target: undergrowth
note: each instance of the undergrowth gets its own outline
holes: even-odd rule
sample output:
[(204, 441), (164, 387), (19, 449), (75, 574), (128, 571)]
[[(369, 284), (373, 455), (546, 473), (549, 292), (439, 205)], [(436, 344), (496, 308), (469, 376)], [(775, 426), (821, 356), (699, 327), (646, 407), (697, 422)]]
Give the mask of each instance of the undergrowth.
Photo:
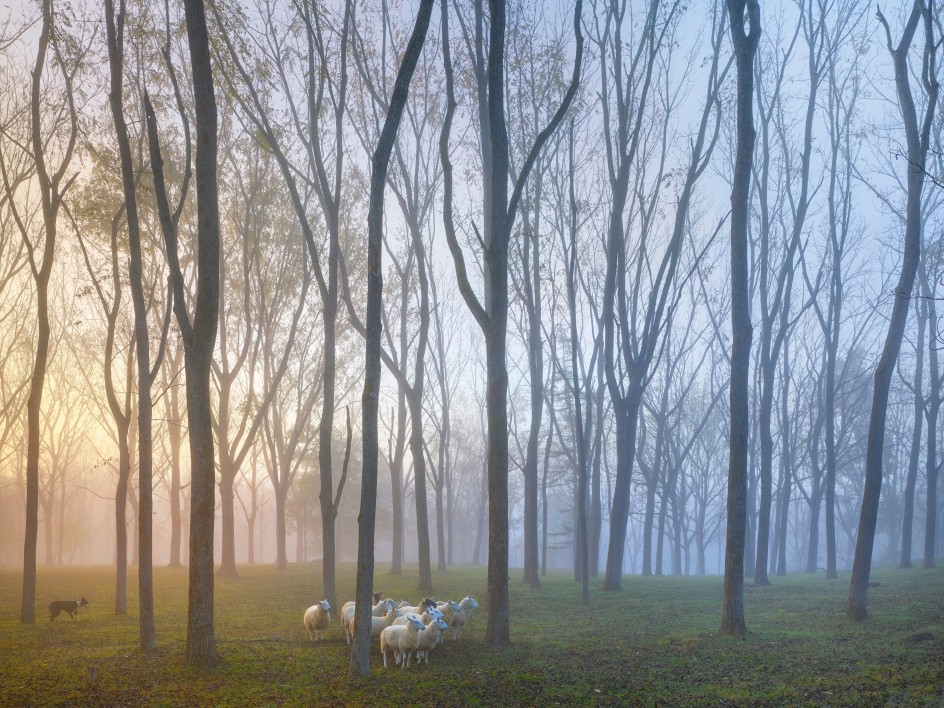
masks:
[[(221, 664), (206, 673), (189, 668), (183, 660), (186, 628), (187, 569), (154, 569), (158, 652), (142, 655), (137, 646), (136, 576), (129, 572), (129, 613), (114, 615), (114, 571), (110, 568), (39, 568), (36, 625), (19, 624), (21, 574), (15, 569), (0, 570), (0, 702), (4, 705), (565, 705), (823, 705), (944, 705), (944, 569), (874, 570), (868, 620), (854, 624), (843, 617), (849, 575), (830, 582), (820, 574), (773, 578), (771, 587), (745, 587), (745, 613), (750, 635), (744, 641), (719, 637), (722, 578), (626, 577), (621, 593), (604, 593), (594, 578), (589, 608), (579, 605), (579, 588), (568, 573), (551, 573), (535, 591), (520, 583), (520, 571), (513, 571), (511, 589), (512, 647), (497, 653), (484, 648), (485, 569), (462, 567), (434, 574), (435, 597), (458, 599), (470, 593), (483, 605), (458, 642), (449, 640), (432, 654), (429, 666), (384, 670), (375, 645), (371, 677), (350, 678), (349, 649), (342, 637), (336, 609), (324, 642), (311, 643), (301, 621), (305, 609), (321, 598), (321, 566), (308, 563), (282, 572), (270, 566), (240, 566), (238, 579), (216, 578), (215, 625)], [(388, 596), (418, 601), (415, 568), (396, 578), (378, 568), (374, 587)], [(51, 600), (83, 596), (93, 603), (74, 621), (64, 614), (50, 623), (44, 609)], [(353, 596), (354, 566), (339, 566), (339, 603)], [(88, 686), (88, 665), (98, 667), (98, 685)]]

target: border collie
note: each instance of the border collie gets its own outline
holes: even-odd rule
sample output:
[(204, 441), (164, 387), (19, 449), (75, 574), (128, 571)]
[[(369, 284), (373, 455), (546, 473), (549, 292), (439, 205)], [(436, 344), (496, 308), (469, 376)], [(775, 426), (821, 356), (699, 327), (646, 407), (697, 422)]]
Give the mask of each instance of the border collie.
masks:
[(52, 621), (62, 612), (66, 612), (74, 619), (78, 613), (80, 608), (91, 605), (84, 597), (77, 600), (60, 600), (54, 601), (49, 605), (50, 621)]

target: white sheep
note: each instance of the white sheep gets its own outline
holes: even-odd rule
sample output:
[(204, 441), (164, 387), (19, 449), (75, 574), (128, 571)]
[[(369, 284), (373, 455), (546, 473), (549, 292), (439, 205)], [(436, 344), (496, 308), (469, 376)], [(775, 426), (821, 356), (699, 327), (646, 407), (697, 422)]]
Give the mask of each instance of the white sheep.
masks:
[(331, 620), (330, 609), (330, 605), (326, 598), (318, 603), (308, 608), (305, 613), (303, 621), (306, 628), (309, 632), (310, 636), (313, 641), (323, 639), (323, 630), (327, 627)]
[[(354, 616), (356, 603), (353, 601), (348, 601), (342, 607), (340, 618), (343, 632), (348, 644), (352, 641), (349, 631), (350, 624)], [(371, 615), (374, 617), (382, 617), (388, 613), (395, 605), (393, 600), (387, 599), (379, 602), (372, 607)]]
[(459, 608), (454, 614), (451, 625), (455, 630), (454, 638), (458, 639), (461, 627), (465, 625), (470, 620), (474, 610), (479, 607), (479, 603), (472, 596), (468, 595), (459, 602)]
[[(437, 603), (437, 608), (442, 612), (444, 616), (443, 618), (448, 625), (451, 626), (456, 612), (457, 612), (461, 609), (459, 603), (452, 600)], [(443, 642), (446, 635), (444, 634), (439, 637), (439, 643)]]
[(400, 604), (398, 606), (404, 614), (414, 613), (422, 615), (427, 609), (436, 607), (436, 602), (430, 598), (424, 598), (419, 604), (415, 606)]
[(417, 645), (420, 632), (424, 631), (424, 626), (419, 616), (410, 613), (407, 625), (393, 625), (383, 629), (380, 635), (380, 646), (383, 656), (384, 668), (388, 667), (387, 657), (388, 651), (393, 652), (396, 663), (401, 665), (401, 669), (409, 665), (410, 658)]
[[(380, 636), (381, 632), (387, 627), (391, 626), (397, 618), (401, 617), (401, 612), (399, 608), (393, 607), (382, 617), (375, 617), (371, 616), (371, 627), (370, 638), (374, 639)], [(356, 617), (352, 617), (348, 627), (348, 635), (353, 638), (356, 625)]]
[[(443, 615), (442, 611), (435, 607), (429, 607), (419, 616), (424, 625), (428, 625), (435, 619), (443, 619)], [(411, 613), (404, 613), (393, 623), (396, 625), (404, 625), (408, 623), (406, 615)], [(402, 614), (403, 612), (403, 608), (398, 608)], [(418, 613), (412, 613), (413, 614), (420, 614)]]
[(422, 662), (428, 664), (428, 656), (430, 651), (438, 645), (442, 633), (448, 629), (448, 626), (441, 616), (433, 619), (426, 625), (425, 629), (419, 632), (416, 650), (416, 663), (418, 664)]

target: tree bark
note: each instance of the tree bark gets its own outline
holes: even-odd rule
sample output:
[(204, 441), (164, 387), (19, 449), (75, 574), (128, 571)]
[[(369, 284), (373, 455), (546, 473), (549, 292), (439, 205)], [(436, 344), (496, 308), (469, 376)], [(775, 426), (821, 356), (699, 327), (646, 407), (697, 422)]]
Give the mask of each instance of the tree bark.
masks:
[(919, 464), (922, 426), (924, 415), (924, 399), (922, 391), (923, 381), (923, 366), (927, 317), (926, 303), (917, 300), (915, 309), (917, 317), (918, 332), (915, 355), (915, 368), (913, 381), (914, 419), (903, 510), (901, 550), (898, 569), (912, 568), (913, 518), (916, 482)]
[[(929, 398), (926, 415), (927, 432), (926, 469), (927, 484), (926, 493), (925, 539), (923, 564), (924, 568), (936, 568), (935, 557), (936, 533), (938, 520), (937, 507), (937, 485), (939, 470), (937, 454), (939, 442), (938, 431), (938, 423), (941, 404), (942, 375), (939, 366), (939, 347), (936, 345), (929, 348)], [(936, 300), (927, 275), (923, 273), (922, 284), (922, 294), (926, 305), (929, 322), (939, 322), (936, 312)]]
[(748, 285), (748, 249), (747, 238), (750, 192), (750, 182), (755, 136), (753, 121), (753, 62), (761, 32), (758, 0), (726, 0), (737, 71), (737, 142), (731, 200), (731, 320), (732, 324), (731, 375), (729, 399), (730, 422), (725, 567), (722, 618), (719, 634), (744, 637), (747, 632), (744, 615), (743, 600), (749, 413), (748, 388), (752, 331)]
[[(936, 56), (936, 42), (931, 8), (925, 6), (922, 0), (915, 0), (899, 44), (893, 47), (889, 26), (879, 10), (878, 17), (885, 30), (888, 49), (893, 59), (898, 99), (906, 137), (908, 166), (906, 219), (901, 273), (897, 285), (886, 339), (874, 376), (873, 397), (866, 451), (865, 482), (846, 615), (849, 619), (862, 620), (867, 616), (867, 596), (882, 479), (882, 468), (887, 409), (891, 379), (899, 354), (920, 256), (921, 222), (921, 198), (925, 174), (914, 166), (923, 166), (927, 155), (931, 124), (935, 114), (938, 91)], [(927, 99), (925, 117), (919, 127), (910, 81), (908, 57), (916, 29), (923, 18), (925, 29), (924, 63)]]
[(577, 55), (575, 70), (562, 103), (547, 126), (540, 133), (529, 151), (510, 197), (508, 191), (509, 150), (505, 114), (505, 0), (489, 0), (487, 64), (481, 54), (485, 45), (483, 33), (484, 23), (480, 5), (476, 5), (476, 26), (475, 47), (480, 59), (478, 67), (487, 67), (479, 81), (478, 91), (483, 165), (484, 275), (485, 302), (480, 304), (468, 281), (462, 249), (457, 240), (452, 215), (452, 167), (449, 158), (448, 142), (455, 102), (447, 24), (448, 8), (443, 6), (443, 45), (447, 94), (447, 112), (441, 136), (440, 151), (444, 172), (444, 218), (447, 238), (455, 263), (460, 291), (484, 334), (486, 348), (488, 445), (487, 456), (488, 474), (489, 530), (486, 644), (496, 650), (510, 644), (508, 593), (508, 461), (506, 334), (508, 299), (508, 245), (511, 229), (525, 182), (542, 148), (560, 123), (573, 100), (579, 81), (582, 58), (582, 37), (580, 29), (581, 1), (577, 2), (574, 18)]
[(217, 663), (214, 627), (214, 575), (213, 570), (215, 495), (215, 458), (210, 391), (211, 363), (217, 332), (220, 293), (220, 245), (217, 170), (217, 113), (205, 12), (202, 0), (185, 0), (185, 14), (190, 52), (196, 122), (197, 256), (196, 303), (192, 322), (186, 305), (183, 281), (177, 250), (177, 225), (168, 203), (155, 116), (149, 100), (144, 98), (156, 200), (169, 263), (174, 301), (174, 312), (183, 339), (191, 464), (188, 618), (186, 652), (187, 663), (204, 669)]
[(130, 254), (129, 277), (134, 313), (134, 334), (137, 369), (138, 445), (138, 478), (139, 494), (138, 523), (139, 647), (143, 652), (153, 652), (157, 646), (154, 615), (152, 532), (153, 505), (152, 500), (152, 464), (153, 446), (151, 385), (154, 375), (151, 371), (147, 313), (144, 294), (142, 257), (134, 172), (129, 138), (124, 116), (123, 99), (124, 27), (126, 16), (125, 1), (120, 0), (117, 18), (114, 12), (113, 0), (105, 0), (106, 27), (111, 83), (109, 99), (118, 143)]
[[(16, 213), (16, 221), (28, 254), (30, 269), (36, 290), (36, 346), (27, 401), (26, 456), (26, 510), (24, 534), (24, 555), (20, 621), (25, 624), (35, 624), (36, 556), (38, 528), (40, 435), (41, 431), (41, 410), (47, 364), (50, 353), (50, 327), (48, 293), (58, 234), (57, 222), (64, 195), (76, 177), (63, 180), (71, 162), (77, 137), (77, 113), (73, 102), (72, 79), (64, 57), (60, 56), (53, 30), (53, 15), (52, 0), (42, 0), (42, 20), (36, 58), (31, 74), (30, 102), (29, 107), (31, 153), (28, 158), (34, 165), (42, 206), (43, 246), (40, 253), (28, 235), (23, 220)], [(69, 125), (62, 127), (67, 143), (58, 167), (50, 174), (47, 164), (47, 141), (42, 135), (42, 98), (44, 69), (49, 46), (52, 45), (58, 67), (64, 81), (64, 99), (68, 105)], [(4, 184), (13, 209), (12, 188), (4, 171)]]
[(386, 117), (372, 160), (368, 217), (366, 346), (365, 379), (362, 397), (363, 470), (360, 502), (356, 591), (355, 632), (351, 663), (352, 673), (364, 676), (370, 672), (370, 611), (373, 588), (374, 538), (376, 503), (378, 451), (378, 408), (381, 370), (382, 280), (383, 202), (387, 168), (408, 94), (409, 85), (423, 46), (432, 12), (433, 0), (422, 0), (414, 27), (398, 71)]

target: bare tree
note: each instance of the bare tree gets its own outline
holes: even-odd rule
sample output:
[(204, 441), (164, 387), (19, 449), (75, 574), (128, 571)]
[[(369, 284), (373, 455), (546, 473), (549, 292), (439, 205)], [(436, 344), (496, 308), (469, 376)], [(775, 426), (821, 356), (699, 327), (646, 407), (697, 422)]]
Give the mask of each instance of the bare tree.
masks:
[(207, 667), (217, 662), (213, 616), (214, 594), (213, 549), (215, 501), (215, 461), (210, 390), (211, 363), (217, 334), (221, 261), (217, 173), (217, 113), (205, 12), (202, 0), (186, 0), (185, 10), (196, 116), (197, 263), (196, 303), (192, 319), (185, 299), (183, 274), (179, 263), (177, 222), (181, 207), (172, 215), (164, 181), (163, 168), (156, 118), (149, 99), (145, 95), (145, 111), (155, 194), (167, 254), (173, 298), (173, 310), (183, 339), (191, 463), (191, 503), (188, 617), (186, 657), (190, 666)]
[[(78, 114), (74, 100), (74, 82), (85, 48), (65, 31), (53, 30), (53, 0), (44, 0), (41, 6), (40, 34), (31, 76), (29, 107), (29, 138), (18, 147), (28, 153), (41, 201), (42, 234), (31, 234), (31, 223), (22, 210), (28, 207), (17, 204), (19, 187), (24, 186), (23, 173), (13, 175), (7, 170), (8, 158), (0, 159), (4, 190), (4, 199), (23, 241), (35, 289), (37, 326), (35, 342), (35, 356), (27, 401), (26, 508), (23, 575), (20, 621), (26, 624), (35, 623), (36, 560), (41, 410), (45, 376), (49, 355), (50, 326), (48, 292), (59, 233), (59, 213), (64, 204), (65, 195), (76, 179), (78, 172), (68, 176), (78, 137)], [(44, 78), (48, 61), (57, 71), (55, 100)], [(73, 43), (65, 52), (62, 45)]]
[(463, 252), (457, 238), (453, 214), (453, 178), (449, 147), (452, 122), (456, 107), (453, 69), (448, 28), (448, 6), (443, 2), (442, 29), (447, 108), (441, 136), (440, 151), (444, 175), (443, 214), (447, 239), (455, 264), (459, 290), (485, 337), (487, 378), (489, 547), (488, 560), (488, 617), (484, 641), (495, 650), (510, 644), (508, 592), (508, 420), (507, 402), (506, 333), (508, 302), (508, 243), (524, 186), (537, 157), (568, 111), (578, 88), (583, 57), (583, 36), (581, 30), (582, 0), (576, 2), (574, 20), (576, 58), (572, 77), (558, 109), (527, 152), (509, 198), (508, 191), (509, 151), (505, 109), (505, 70), (504, 66), (506, 6), (505, 0), (489, 0), (487, 62), (485, 57), (484, 14), (481, 0), (475, 6), (474, 70), (478, 100), (483, 168), (483, 233), (480, 243), (483, 253), (485, 303), (480, 302), (469, 280)]
[(744, 541), (746, 521), (746, 504), (748, 433), (749, 428), (748, 387), (752, 331), (748, 290), (748, 263), (747, 240), (750, 180), (755, 138), (753, 110), (754, 59), (761, 33), (759, 4), (757, 0), (726, 0), (737, 71), (737, 146), (732, 184), (731, 209), (731, 373), (729, 403), (730, 426), (724, 590), (720, 634), (741, 637), (746, 635), (743, 605)]
[[(760, 459), (759, 473), (760, 503), (758, 510), (756, 557), (754, 568), (754, 586), (769, 585), (768, 572), (772, 492), (773, 448), (773, 410), (775, 379), (781, 353), (789, 331), (796, 261), (810, 203), (810, 180), (814, 122), (819, 87), (825, 68), (827, 51), (825, 46), (826, 18), (822, 7), (818, 15), (801, 4), (796, 33), (790, 45), (772, 67), (775, 74), (772, 89), (773, 94), (768, 101), (763, 92), (763, 75), (759, 74), (757, 84), (758, 106), (761, 131), (759, 182), (757, 192), (760, 211), (758, 266), (759, 270), (758, 293), (761, 307), (758, 368), (759, 388), (758, 412)], [(802, 144), (798, 155), (793, 154), (784, 111), (782, 89), (783, 75), (797, 37), (801, 30), (807, 45), (807, 74), (809, 89), (806, 99)], [(776, 233), (777, 217), (771, 219), (770, 196), (769, 183), (772, 147), (769, 135), (771, 120), (780, 140), (780, 148), (787, 170), (781, 181), (790, 212), (789, 232), (782, 235), (785, 247), (781, 262), (776, 266), (771, 236)]]
[[(629, 511), (631, 472), (636, 453), (639, 413), (654, 364), (663, 352), (667, 322), (672, 319), (681, 292), (679, 272), (685, 236), (689, 227), (689, 211), (696, 184), (706, 168), (718, 138), (720, 123), (719, 89), (732, 62), (722, 66), (720, 45), (724, 32), (723, 12), (713, 12), (710, 37), (712, 52), (708, 70), (704, 103), (685, 163), (670, 233), (659, 239), (656, 215), (661, 204), (667, 145), (655, 148), (656, 178), (647, 178), (646, 170), (633, 167), (637, 160), (646, 160), (648, 129), (660, 134), (668, 128), (646, 112), (647, 100), (662, 100), (658, 108), (665, 117), (674, 110), (678, 94), (669, 88), (667, 77), (654, 76), (661, 52), (672, 43), (672, 34), (679, 20), (680, 3), (675, 3), (663, 12), (655, 1), (647, 8), (640, 42), (628, 65), (624, 67), (621, 11), (616, 3), (610, 3), (606, 28), (599, 39), (604, 66), (601, 76), (613, 74), (613, 95), (604, 78), (601, 93), (607, 142), (607, 165), (612, 193), (606, 246), (607, 266), (603, 308), (604, 340), (604, 369), (617, 423), (617, 468), (614, 486), (604, 590), (620, 590)], [(626, 236), (627, 209), (640, 231), (638, 244), (630, 245)], [(632, 185), (633, 199), (628, 199), (634, 169), (636, 184)], [(660, 255), (654, 243), (666, 243)], [(634, 275), (629, 282), (627, 271)]]
[(139, 499), (138, 517), (139, 539), (139, 646), (145, 653), (156, 649), (154, 614), (152, 554), (153, 482), (152, 458), (153, 450), (151, 386), (160, 369), (170, 317), (173, 293), (168, 292), (167, 309), (158, 350), (152, 370), (150, 359), (150, 341), (148, 325), (148, 309), (145, 299), (141, 241), (136, 192), (136, 179), (123, 103), (124, 32), (127, 15), (125, 1), (120, 0), (116, 17), (113, 0), (105, 0), (106, 28), (111, 84), (109, 98), (117, 140), (121, 168), (125, 215), (130, 247), (129, 277), (134, 313), (134, 336), (137, 367), (137, 405), (138, 477)]
[[(929, 384), (928, 397), (924, 411), (927, 426), (926, 469), (926, 505), (923, 567), (928, 568), (935, 568), (935, 543), (938, 520), (937, 509), (937, 483), (939, 471), (938, 455), (939, 447), (938, 424), (944, 386), (944, 374), (939, 365), (939, 345), (930, 346), (928, 354)], [(940, 242), (933, 248), (925, 248), (925, 256), (919, 266), (920, 284), (926, 319), (934, 327), (940, 327), (937, 312), (937, 297), (933, 290), (935, 281), (930, 278), (931, 273), (940, 271), (942, 260), (942, 247)], [(940, 336), (939, 329), (936, 336)]]
[[(877, 16), (885, 31), (887, 47), (894, 64), (897, 93), (906, 138), (908, 162), (908, 191), (902, 265), (885, 342), (874, 376), (873, 400), (870, 418), (865, 467), (865, 481), (846, 617), (859, 621), (867, 615), (867, 596), (877, 515), (882, 481), (882, 460), (889, 389), (902, 341), (909, 303), (920, 258), (921, 222), (921, 196), (925, 179), (924, 171), (910, 165), (924, 165), (928, 153), (931, 125), (935, 114), (938, 95), (937, 52), (939, 40), (935, 35), (933, 0), (926, 5), (922, 0), (915, 0), (898, 45), (893, 44), (890, 27), (880, 9)], [(924, 46), (922, 60), (922, 88), (925, 94), (925, 113), (919, 126), (911, 83), (909, 61), (912, 43), (919, 24), (924, 26)]]
[[(224, 270), (219, 317), (219, 360), (212, 363), (218, 394), (218, 410), (214, 420), (220, 456), (221, 538), (222, 555), (219, 573), (231, 577), (237, 576), (235, 553), (235, 484), (288, 367), (311, 279), (307, 273), (303, 276), (286, 338), (277, 346), (265, 336), (272, 333), (272, 322), (263, 318), (276, 316), (275, 312), (266, 312), (266, 298), (286, 300), (277, 287), (290, 288), (294, 283), (286, 283), (288, 270), (277, 273), (270, 283), (260, 279), (260, 262), (273, 258), (267, 232), (270, 225), (277, 222), (278, 199), (271, 185), (271, 166), (259, 143), (252, 143), (247, 154), (240, 154), (238, 145), (227, 145), (226, 158), (233, 168), (234, 202), (229, 206), (238, 237), (236, 264), (227, 277)], [(258, 386), (259, 358), (268, 357), (266, 374)], [(227, 292), (241, 295), (237, 303), (230, 303)], [(286, 245), (288, 259), (297, 259), (297, 253)]]
[(423, 0), (397, 74), (383, 126), (372, 159), (368, 218), (366, 344), (365, 379), (362, 400), (363, 465), (360, 507), (356, 590), (355, 631), (351, 668), (352, 674), (367, 675), (370, 669), (371, 597), (373, 591), (374, 535), (376, 504), (378, 447), (378, 403), (380, 383), (382, 288), (383, 198), (389, 160), (395, 143), (411, 80), (422, 51), (432, 12), (433, 0)]
[[(346, 0), (339, 23), (328, 16), (329, 9), (308, 0), (296, 7), (304, 32), (304, 46), (293, 55), (302, 57), (303, 97), (299, 100), (292, 93), (289, 72), (292, 63), (282, 59), (293, 53), (284, 45), (288, 37), (297, 36), (279, 26), (274, 7), (268, 4), (263, 8), (264, 36), (274, 72), (287, 104), (291, 127), (302, 146), (307, 165), (301, 170), (292, 164), (287, 146), (281, 136), (288, 132), (273, 123), (269, 103), (244, 65), (224, 22), (217, 16), (215, 21), (237, 76), (225, 75), (243, 112), (265, 139), (280, 169), (307, 248), (310, 262), (321, 297), (324, 341), (323, 395), (318, 447), (323, 554), (322, 567), (324, 594), (332, 605), (336, 604), (336, 520), (332, 454), (333, 425), (336, 401), (337, 316), (339, 301), (338, 277), (339, 273), (343, 168), (344, 162), (344, 119), (347, 108), (348, 54), (354, 9), (353, 0)], [(328, 237), (326, 263), (321, 263), (322, 249), (309, 220), (306, 194), (299, 188), (299, 184), (314, 191), (323, 214)], [(326, 117), (334, 120), (331, 127)]]
[[(394, 143), (392, 152), (393, 168), (387, 180), (400, 208), (407, 231), (406, 253), (400, 259), (387, 238), (387, 249), (399, 279), (399, 342), (394, 342), (388, 316), (383, 313), (387, 335), (387, 350), (381, 349), (382, 361), (398, 383), (398, 398), (402, 395), (410, 412), (411, 430), (409, 441), (414, 473), (413, 477), (419, 581), (418, 589), (425, 592), (432, 590), (428, 511), (427, 478), (430, 474), (424, 441), (425, 429), (423, 412), (427, 355), (431, 320), (429, 259), (424, 238), (429, 232), (440, 171), (434, 157), (434, 137), (430, 130), (436, 124), (427, 117), (439, 112), (440, 90), (431, 64), (427, 61), (414, 81), (413, 101), (403, 108), (409, 132)], [(361, 128), (362, 141), (367, 143), (371, 132), (381, 132), (379, 112), (388, 110), (384, 80), (383, 57), (371, 67), (363, 38), (356, 33), (360, 49), (355, 54), (360, 74), (374, 105), (373, 131), (366, 125)], [(393, 451), (391, 478), (394, 500), (394, 566), (398, 566), (402, 550), (402, 500), (399, 489), (402, 472), (402, 447), (398, 444)], [(351, 320), (358, 331), (365, 335), (365, 329), (354, 309), (346, 274), (342, 272), (346, 302)], [(392, 25), (384, 3), (381, 47), (394, 47)], [(444, 563), (444, 539), (440, 534), (440, 563)], [(411, 315), (414, 311), (418, 321), (411, 335)], [(412, 354), (412, 383), (410, 373), (410, 342), (415, 342)], [(401, 417), (397, 426), (398, 443), (402, 428)], [(371, 76), (379, 72), (381, 85)], [(403, 403), (398, 399), (398, 414), (402, 411)], [(438, 526), (442, 529), (443, 519), (439, 515)]]

